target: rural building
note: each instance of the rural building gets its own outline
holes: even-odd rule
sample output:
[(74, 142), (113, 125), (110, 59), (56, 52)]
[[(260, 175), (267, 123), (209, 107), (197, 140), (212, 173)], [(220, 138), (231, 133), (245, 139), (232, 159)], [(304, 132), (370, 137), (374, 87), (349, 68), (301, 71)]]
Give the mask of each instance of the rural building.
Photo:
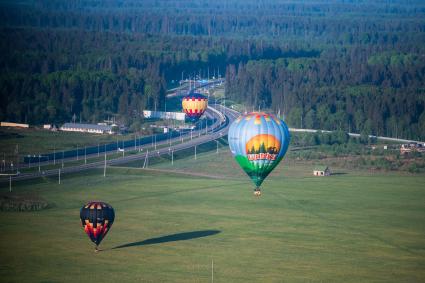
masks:
[(81, 132), (89, 133), (104, 134), (113, 134), (112, 128), (114, 127), (107, 125), (86, 124), (80, 123), (66, 123), (60, 127), (61, 132), (62, 131)]
[(331, 172), (328, 166), (319, 166), (315, 168), (313, 172), (314, 176), (330, 176), (331, 174)]
[(182, 112), (167, 112), (159, 111), (143, 110), (143, 114), (144, 118), (146, 118), (151, 119), (149, 118), (158, 119), (171, 119), (175, 120), (184, 121), (185, 119), (186, 114)]
[(1, 122), (0, 125), (2, 127), (14, 127), (25, 128), (29, 128), (29, 125), (27, 124), (16, 123), (8, 122)]

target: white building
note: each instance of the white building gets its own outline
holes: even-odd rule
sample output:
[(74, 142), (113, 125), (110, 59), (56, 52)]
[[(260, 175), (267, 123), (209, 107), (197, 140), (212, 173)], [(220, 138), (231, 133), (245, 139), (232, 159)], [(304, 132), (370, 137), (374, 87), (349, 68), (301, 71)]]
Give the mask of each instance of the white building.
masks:
[(144, 118), (164, 119), (172, 119), (182, 121), (186, 120), (185, 119), (185, 115), (187, 115), (183, 112), (167, 112), (159, 111), (143, 110), (143, 114)]
[(331, 171), (330, 171), (329, 167), (325, 166), (318, 166), (320, 167), (316, 167), (313, 171), (313, 175), (316, 176), (329, 176), (331, 175)]
[(61, 132), (62, 131), (79, 132), (93, 133), (100, 134), (113, 134), (112, 127), (113, 126), (103, 125), (90, 124), (76, 123), (66, 123), (60, 127)]
[(18, 123), (8, 122), (0, 122), (0, 126), (3, 127), (12, 127), (25, 128), (29, 128), (29, 125), (27, 124)]

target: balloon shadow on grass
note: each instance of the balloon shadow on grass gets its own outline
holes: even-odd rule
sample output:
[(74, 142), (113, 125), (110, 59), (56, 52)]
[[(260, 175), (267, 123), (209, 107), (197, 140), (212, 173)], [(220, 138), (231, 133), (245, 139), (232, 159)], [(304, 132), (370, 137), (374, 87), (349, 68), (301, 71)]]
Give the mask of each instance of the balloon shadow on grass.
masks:
[(157, 244), (169, 242), (182, 241), (211, 236), (219, 233), (222, 231), (216, 230), (201, 230), (199, 231), (195, 231), (178, 233), (159, 237), (147, 239), (142, 241), (134, 242), (121, 245), (111, 248), (113, 249), (117, 249), (130, 247)]

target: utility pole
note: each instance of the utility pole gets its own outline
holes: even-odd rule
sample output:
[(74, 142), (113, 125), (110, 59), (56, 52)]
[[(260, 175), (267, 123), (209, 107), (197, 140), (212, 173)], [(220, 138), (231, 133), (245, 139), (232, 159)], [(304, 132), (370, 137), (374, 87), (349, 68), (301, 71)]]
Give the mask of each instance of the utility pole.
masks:
[(174, 160), (173, 156), (174, 148), (171, 152), (171, 158), (172, 156), (171, 160), (172, 162), (171, 162), (173, 166), (173, 159)]
[(58, 172), (58, 183), (61, 184), (61, 169), (59, 169)]
[(146, 162), (148, 152), (148, 148), (145, 155), (145, 157), (144, 162), (142, 168), (145, 168)]
[(9, 179), (9, 191), (12, 192), (12, 177), (10, 174)]
[(105, 178), (106, 176), (106, 151), (105, 149), (104, 156), (104, 174), (103, 174)]
[(16, 172), (18, 175), (19, 169), (19, 147), (17, 143), (16, 148), (16, 158), (17, 156), (16, 165)]

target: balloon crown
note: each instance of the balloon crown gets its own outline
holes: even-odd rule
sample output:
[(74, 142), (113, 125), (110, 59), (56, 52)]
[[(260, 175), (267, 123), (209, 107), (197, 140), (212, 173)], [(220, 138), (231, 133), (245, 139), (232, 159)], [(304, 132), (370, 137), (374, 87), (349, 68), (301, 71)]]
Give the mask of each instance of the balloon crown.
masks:
[(199, 93), (192, 92), (190, 93), (183, 98), (184, 99), (207, 99), (207, 97)]

